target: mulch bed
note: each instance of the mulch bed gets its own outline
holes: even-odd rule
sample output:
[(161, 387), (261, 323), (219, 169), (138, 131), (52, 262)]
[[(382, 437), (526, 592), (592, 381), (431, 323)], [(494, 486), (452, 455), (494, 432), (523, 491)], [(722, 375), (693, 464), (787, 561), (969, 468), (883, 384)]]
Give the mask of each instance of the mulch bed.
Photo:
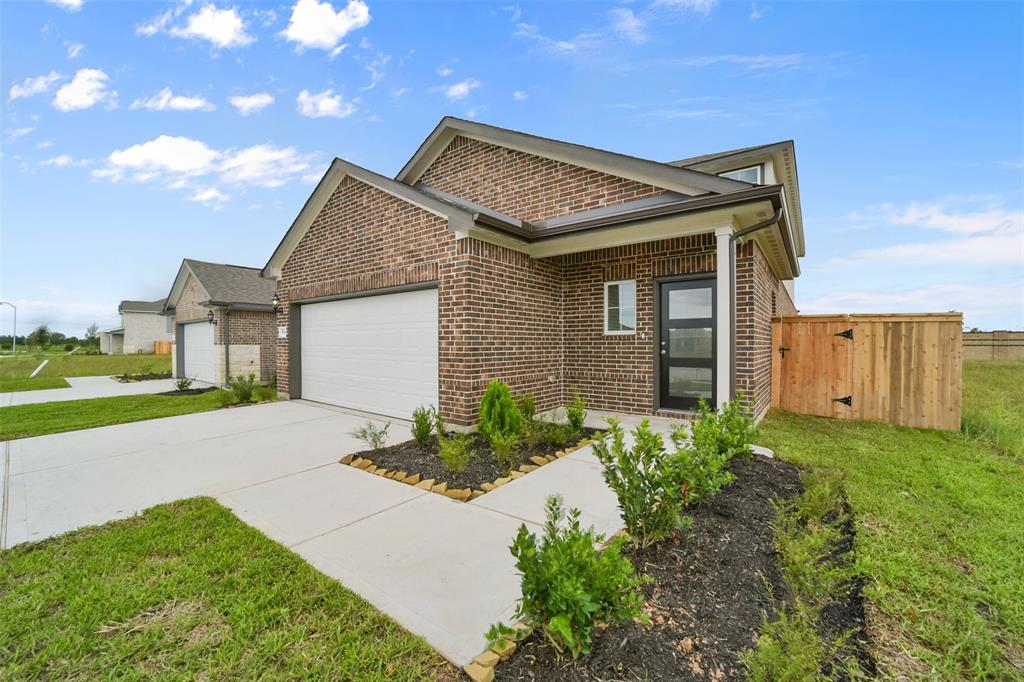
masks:
[[(470, 435), (475, 455), (461, 472), (453, 473), (448, 470), (438, 454), (437, 436), (432, 436), (426, 445), (421, 445), (411, 440), (376, 451), (369, 450), (357, 453), (353, 456), (369, 459), (377, 466), (392, 471), (403, 471), (409, 474), (420, 474), (422, 479), (434, 479), (437, 483), (446, 482), (451, 489), (464, 488), (479, 488), (481, 484), (492, 482), (497, 478), (506, 476), (508, 472), (498, 461), (486, 440), (474, 432)], [(545, 442), (528, 451), (521, 446), (513, 470), (522, 464), (530, 464), (529, 457), (551, 455), (564, 448), (554, 447)], [(600, 431), (586, 428), (584, 438), (589, 438)], [(577, 443), (573, 442), (565, 447), (573, 448)]]
[[(733, 461), (731, 468), (737, 479), (712, 498), (690, 511), (694, 525), (680, 535), (643, 550), (629, 549), (625, 551), (638, 571), (654, 578), (644, 589), (653, 622), (648, 626), (631, 622), (610, 626), (597, 634), (589, 656), (574, 663), (569, 657), (560, 660), (538, 632), (520, 644), (515, 656), (497, 668), (497, 679), (529, 681), (588, 680), (744, 680), (746, 669), (739, 656), (753, 645), (766, 613), (770, 619), (782, 603), (786, 590), (773, 546), (773, 498), (787, 498), (802, 491), (798, 468), (778, 460), (755, 456)], [(851, 586), (848, 605), (831, 609), (823, 620), (827, 629), (863, 631), (863, 607), (858, 586)]]
[(180, 396), (197, 395), (217, 390), (219, 388), (211, 386), (211, 387), (196, 388), (192, 389), (167, 391), (155, 394), (155, 395), (168, 396)]
[(123, 383), (129, 383), (152, 380), (164, 379), (168, 379), (172, 377), (171, 372), (165, 372), (163, 373), (152, 373), (123, 375), (117, 375), (112, 378), (117, 381)]

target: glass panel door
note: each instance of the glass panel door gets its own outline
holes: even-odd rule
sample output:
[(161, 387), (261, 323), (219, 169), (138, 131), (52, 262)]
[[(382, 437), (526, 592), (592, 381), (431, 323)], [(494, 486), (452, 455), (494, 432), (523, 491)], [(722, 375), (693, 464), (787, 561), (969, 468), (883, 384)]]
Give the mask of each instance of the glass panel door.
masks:
[(715, 283), (713, 278), (664, 283), (660, 285), (660, 321), (658, 345), (658, 355), (660, 386), (660, 407), (672, 409), (693, 409), (702, 397), (713, 405), (715, 401), (715, 381), (714, 377), (716, 332), (715, 325)]

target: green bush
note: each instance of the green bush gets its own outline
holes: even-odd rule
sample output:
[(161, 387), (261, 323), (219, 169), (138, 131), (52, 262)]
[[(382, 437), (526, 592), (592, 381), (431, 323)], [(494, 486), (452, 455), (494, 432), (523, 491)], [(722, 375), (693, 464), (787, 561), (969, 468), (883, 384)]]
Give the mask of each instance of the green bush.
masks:
[(748, 456), (751, 452), (750, 445), (754, 432), (753, 422), (743, 413), (740, 401), (741, 395), (734, 400), (726, 403), (720, 413), (711, 408), (703, 398), (698, 405), (699, 418), (693, 423), (691, 438), (695, 448), (712, 450), (729, 459), (735, 456)]
[(493, 451), (500, 464), (508, 471), (516, 464), (516, 455), (515, 448), (520, 443), (520, 438), (519, 434), (511, 433), (493, 435), (490, 439), (490, 444)]
[(564, 448), (572, 442), (574, 434), (572, 429), (568, 424), (564, 424), (552, 422), (543, 422), (544, 437), (548, 444), (555, 448)]
[[(673, 431), (671, 438), (676, 447), (676, 451), (672, 457), (672, 464), (679, 472), (682, 478), (681, 494), (683, 506), (690, 506), (710, 497), (735, 478), (727, 468), (732, 457), (731, 452), (720, 453), (713, 443), (705, 442), (701, 444), (687, 442), (685, 426), (680, 425)], [(692, 425), (694, 430), (698, 429), (699, 420)]]
[[(521, 574), (521, 595), (514, 617), (524, 619), (543, 633), (559, 652), (567, 650), (574, 658), (589, 652), (594, 627), (597, 622), (609, 624), (645, 617), (641, 609), (644, 601), (639, 588), (644, 582), (621, 551), (624, 538), (614, 538), (602, 552), (595, 548), (605, 539), (592, 529), (582, 529), (579, 509), (570, 509), (565, 527), (559, 527), (565, 516), (561, 498), (552, 495), (547, 502), (544, 535), (541, 541), (522, 524), (510, 549)], [(493, 642), (509, 629), (499, 624), (491, 628), (486, 637)]]
[(567, 421), (573, 432), (579, 436), (583, 434), (586, 415), (586, 404), (584, 398), (580, 395), (578, 391), (574, 391), (573, 396), (566, 408), (566, 413)]
[(190, 389), (193, 383), (191, 379), (186, 377), (179, 377), (175, 382), (175, 386), (178, 391), (186, 391)]
[(277, 396), (276, 386), (267, 386), (257, 385), (254, 390), (253, 395), (253, 402), (262, 402), (276, 400)]
[(390, 422), (380, 426), (371, 421), (367, 421), (364, 425), (350, 432), (350, 435), (367, 443), (371, 450), (376, 451), (384, 447), (387, 438), (387, 434), (390, 427)]
[(438, 439), (444, 438), (447, 434), (447, 428), (439, 409), (435, 409), (432, 413), (434, 431)]
[(678, 454), (670, 455), (666, 453), (662, 436), (651, 431), (648, 421), (644, 420), (633, 432), (635, 444), (632, 449), (625, 446), (625, 431), (617, 419), (608, 418), (609, 430), (593, 446), (594, 453), (602, 463), (605, 481), (617, 496), (620, 513), (626, 529), (635, 544), (646, 547), (663, 538), (680, 525), (680, 519), (683, 502), (683, 489), (686, 483), (686, 470), (678, 465)]
[(70, 343), (65, 343), (63, 349), (64, 347), (64, 351), (69, 352), (73, 350), (74, 349), (74, 345)]
[(497, 380), (492, 380), (482, 397), (479, 406), (480, 419), (478, 430), (482, 435), (489, 439), (494, 435), (517, 434), (521, 431), (523, 421), (519, 409), (507, 385)]
[(216, 399), (220, 407), (229, 407), (238, 404), (238, 400), (234, 393), (230, 390), (221, 388), (216, 390)]
[(471, 437), (464, 433), (455, 433), (450, 436), (446, 436), (439, 439), (439, 455), (448, 470), (453, 473), (457, 473), (463, 471), (473, 457), (471, 446)]
[(530, 394), (523, 394), (518, 401), (518, 408), (524, 424), (527, 424), (535, 420), (536, 415), (536, 406), (534, 397)]
[(412, 413), (413, 420), (412, 431), (412, 435), (415, 441), (420, 445), (424, 445), (428, 442), (430, 437), (434, 430), (434, 408), (426, 406), (419, 406)]
[(540, 419), (535, 419), (524, 423), (522, 434), (522, 439), (528, 450), (533, 451), (542, 443), (546, 441), (546, 432), (547, 423)]
[(250, 373), (247, 377), (237, 376), (230, 380), (230, 390), (234, 395), (237, 403), (246, 403), (251, 402), (256, 385), (255, 375)]

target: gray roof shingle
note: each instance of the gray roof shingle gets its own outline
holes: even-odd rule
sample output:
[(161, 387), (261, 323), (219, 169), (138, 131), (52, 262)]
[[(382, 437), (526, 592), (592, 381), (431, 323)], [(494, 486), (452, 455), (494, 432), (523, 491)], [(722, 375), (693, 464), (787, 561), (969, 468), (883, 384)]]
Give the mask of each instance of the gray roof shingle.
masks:
[(122, 312), (136, 312), (159, 313), (163, 310), (166, 300), (165, 298), (155, 301), (147, 301), (125, 300), (121, 301), (118, 309)]
[(252, 305), (271, 305), (276, 288), (276, 281), (260, 277), (260, 268), (212, 263), (185, 258), (185, 261), (213, 302)]

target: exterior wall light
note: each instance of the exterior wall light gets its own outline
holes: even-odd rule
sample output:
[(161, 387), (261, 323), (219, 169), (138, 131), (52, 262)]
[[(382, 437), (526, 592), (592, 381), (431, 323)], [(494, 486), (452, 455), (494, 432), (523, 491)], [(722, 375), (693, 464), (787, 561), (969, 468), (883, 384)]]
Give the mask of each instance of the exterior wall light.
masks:
[(213, 310), (209, 310), (207, 317), (208, 321), (211, 325), (215, 325), (216, 323), (215, 316)]
[(280, 313), (282, 310), (280, 303), (280, 299), (278, 294), (275, 290), (274, 296), (273, 294), (272, 301), (273, 311), (276, 313)]

